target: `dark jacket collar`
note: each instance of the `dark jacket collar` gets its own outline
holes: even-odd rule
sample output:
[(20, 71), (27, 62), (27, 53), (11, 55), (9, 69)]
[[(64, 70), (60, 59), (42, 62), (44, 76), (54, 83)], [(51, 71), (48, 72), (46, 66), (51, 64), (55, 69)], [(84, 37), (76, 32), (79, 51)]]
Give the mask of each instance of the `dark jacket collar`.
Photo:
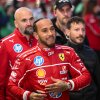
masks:
[(69, 41), (68, 40), (66, 45), (70, 46), (71, 47), (75, 49), (73, 50), (80, 52), (83, 48), (84, 44), (83, 43), (81, 44), (73, 44), (73, 43)]

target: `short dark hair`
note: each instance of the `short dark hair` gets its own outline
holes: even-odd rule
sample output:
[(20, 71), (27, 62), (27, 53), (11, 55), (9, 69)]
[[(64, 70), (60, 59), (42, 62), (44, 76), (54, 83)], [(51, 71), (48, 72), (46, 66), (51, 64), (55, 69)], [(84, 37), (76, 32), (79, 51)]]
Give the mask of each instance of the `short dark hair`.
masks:
[(45, 18), (40, 18), (36, 20), (33, 24), (33, 28), (34, 32), (37, 32), (37, 27), (36, 23), (41, 20)]
[(81, 17), (75, 16), (73, 17), (71, 17), (68, 21), (66, 25), (66, 28), (69, 29), (71, 28), (71, 24), (74, 23), (78, 23), (76, 24), (81, 23), (83, 23), (85, 26), (85, 22)]

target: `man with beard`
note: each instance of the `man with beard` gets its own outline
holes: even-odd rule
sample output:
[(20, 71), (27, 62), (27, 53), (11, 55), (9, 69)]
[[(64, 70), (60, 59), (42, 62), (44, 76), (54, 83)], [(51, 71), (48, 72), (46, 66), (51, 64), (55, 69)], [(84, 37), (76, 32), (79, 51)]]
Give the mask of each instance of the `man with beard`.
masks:
[(54, 25), (56, 32), (57, 36), (56, 34), (56, 43), (59, 44), (65, 44), (67, 41), (65, 34), (66, 24), (69, 18), (71, 17), (72, 13), (72, 5), (70, 0), (56, 0), (55, 3), (54, 8), (54, 12), (55, 18), (52, 19), (52, 21)]
[[(9, 100), (7, 95), (8, 95), (8, 92), (6, 86), (9, 78), (10, 72), (11, 74), (11, 69), (14, 63), (16, 56), (24, 51), (25, 51), (30, 48), (34, 46), (35, 46), (36, 42), (36, 40), (33, 36), (33, 26), (34, 18), (32, 13), (30, 9), (25, 7), (20, 7), (22, 8), (17, 9), (14, 16), (15, 20), (14, 22), (15, 24), (16, 29), (15, 29), (13, 33), (8, 36), (4, 38), (0, 41), (0, 65), (1, 63), (0, 68), (0, 100), (5, 100), (5, 97), (8, 100)], [(7, 90), (7, 93), (6, 92)]]
[[(55, 45), (55, 41), (56, 35), (55, 29), (50, 19), (44, 19), (43, 18), (34, 22), (33, 29), (34, 27), (34, 35), (37, 39), (38, 40), (38, 44), (34, 47), (19, 55), (16, 60), (8, 83), (8, 89), (14, 98), (12, 99), (15, 100), (69, 100), (69, 95), (68, 91), (77, 90), (84, 87), (88, 86), (91, 80), (89, 72), (87, 70), (83, 64), (80, 59), (77, 55), (72, 48), (65, 46)], [(73, 77), (73, 79), (68, 79), (69, 75), (68, 74), (69, 71)]]
[[(74, 48), (74, 49), (81, 59), (86, 67), (89, 71), (90, 72), (92, 77), (92, 81), (90, 85), (87, 87), (79, 91), (73, 92), (70, 93), (70, 98), (71, 96), (70, 100), (100, 100), (100, 98), (97, 99), (96, 97), (97, 95), (97, 88), (99, 91), (100, 83), (99, 85), (100, 64), (97, 57), (96, 53), (89, 47), (87, 46), (83, 43), (84, 41), (86, 32), (85, 31), (85, 23), (83, 19), (79, 17), (76, 16), (71, 18), (68, 21), (66, 26), (67, 26), (66, 32), (68, 37), (68, 40), (67, 45), (73, 48)], [(98, 91), (98, 95), (100, 95), (99, 93)]]

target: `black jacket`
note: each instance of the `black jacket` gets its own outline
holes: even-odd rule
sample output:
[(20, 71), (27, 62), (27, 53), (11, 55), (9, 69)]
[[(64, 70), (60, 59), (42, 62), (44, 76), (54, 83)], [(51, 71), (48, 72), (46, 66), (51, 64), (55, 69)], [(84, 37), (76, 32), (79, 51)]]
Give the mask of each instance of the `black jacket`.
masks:
[[(67, 39), (65, 35), (56, 25), (56, 17), (52, 19), (51, 20), (55, 28), (56, 34), (56, 44), (58, 44), (62, 45), (66, 44), (68, 40)], [(84, 43), (87, 45), (89, 45), (87, 37), (85, 37)]]
[(93, 80), (89, 86), (79, 91), (71, 92), (70, 93), (70, 97), (71, 99), (69, 100), (100, 100), (100, 98), (98, 99), (96, 99), (97, 93), (97, 86), (98, 80), (99, 80), (97, 76), (100, 76), (99, 75), (99, 74), (97, 75), (97, 73), (98, 69), (97, 71), (98, 67), (100, 71), (100, 65), (98, 61), (98, 59), (95, 52), (89, 47), (83, 44), (78, 45), (72, 44), (72, 43), (68, 41), (66, 45), (70, 46), (70, 47), (74, 48), (74, 49), (81, 59), (86, 67), (89, 71), (91, 74)]
[(57, 27), (55, 23), (56, 23), (56, 18), (54, 18), (51, 20), (55, 28), (56, 34), (56, 44), (65, 45), (63, 44), (67, 43), (67, 40), (65, 34)]

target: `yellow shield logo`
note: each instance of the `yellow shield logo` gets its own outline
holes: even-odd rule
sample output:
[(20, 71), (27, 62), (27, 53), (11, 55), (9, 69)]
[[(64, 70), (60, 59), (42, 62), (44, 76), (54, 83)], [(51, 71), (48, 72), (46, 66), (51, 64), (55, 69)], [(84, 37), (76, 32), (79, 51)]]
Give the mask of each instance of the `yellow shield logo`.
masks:
[(59, 57), (63, 62), (65, 58), (64, 53), (60, 53), (59, 56)]
[(43, 69), (39, 69), (36, 71), (36, 75), (39, 77), (37, 78), (44, 78), (46, 74), (46, 71)]

